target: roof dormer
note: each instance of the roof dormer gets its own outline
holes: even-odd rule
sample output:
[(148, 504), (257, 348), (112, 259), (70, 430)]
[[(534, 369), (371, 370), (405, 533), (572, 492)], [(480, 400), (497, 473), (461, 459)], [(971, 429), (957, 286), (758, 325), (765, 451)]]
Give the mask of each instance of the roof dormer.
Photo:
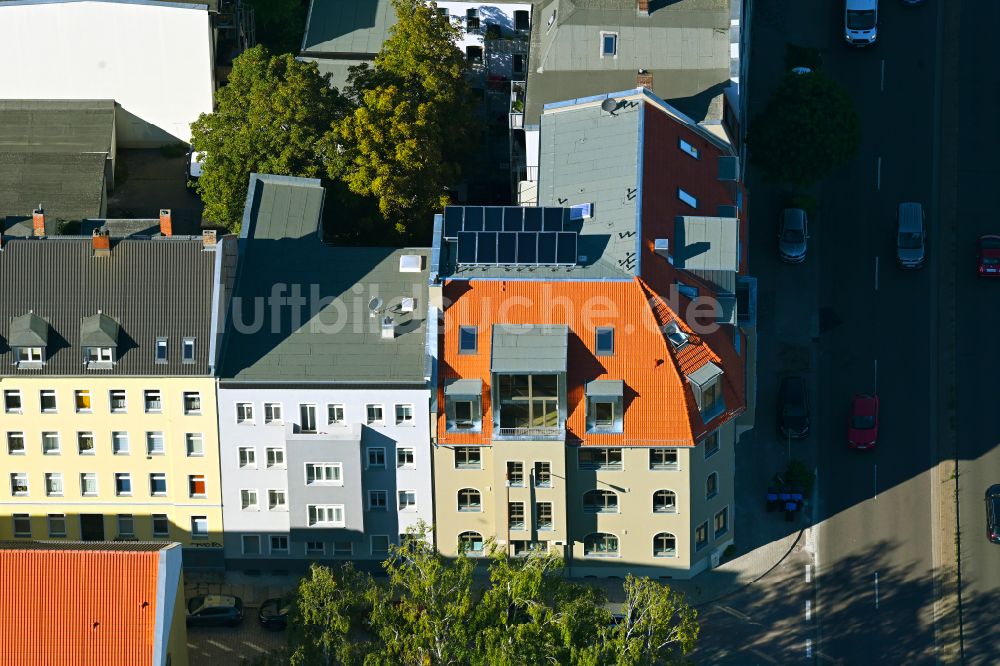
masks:
[(115, 319), (98, 310), (97, 314), (82, 318), (80, 343), (83, 351), (84, 363), (87, 369), (110, 369), (117, 359), (117, 350), (120, 325)]
[(49, 325), (47, 321), (30, 310), (27, 314), (15, 317), (11, 321), (9, 338), (8, 343), (14, 355), (14, 363), (20, 369), (40, 368), (45, 364), (48, 339)]

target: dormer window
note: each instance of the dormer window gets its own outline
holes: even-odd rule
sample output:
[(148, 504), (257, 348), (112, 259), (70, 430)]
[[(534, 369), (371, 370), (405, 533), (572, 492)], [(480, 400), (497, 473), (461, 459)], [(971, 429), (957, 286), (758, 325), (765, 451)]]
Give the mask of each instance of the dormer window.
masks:
[(113, 355), (114, 351), (112, 347), (86, 347), (86, 361), (88, 365), (93, 364), (101, 364), (99, 363), (110, 364), (113, 362)]
[(726, 409), (723, 398), (721, 381), (723, 370), (712, 362), (708, 362), (686, 376), (692, 386), (703, 421), (707, 423), (722, 413)]
[(17, 350), (17, 363), (30, 363), (41, 364), (43, 360), (42, 355), (42, 347), (19, 347)]
[(623, 396), (624, 383), (620, 380), (595, 380), (585, 384), (587, 431), (593, 433), (623, 433), (623, 409), (624, 405)]
[(168, 339), (165, 337), (157, 337), (155, 343), (155, 364), (166, 364), (168, 360)]
[(187, 337), (182, 339), (182, 363), (191, 364), (195, 362), (195, 338), (191, 337)]
[(482, 384), (481, 380), (467, 379), (450, 381), (445, 387), (446, 430), (450, 432), (480, 432), (482, 425)]
[(80, 343), (83, 350), (85, 366), (89, 369), (110, 369), (114, 364), (120, 327), (117, 321), (99, 310), (97, 314), (83, 318), (81, 325), (81, 334)]
[(12, 319), (10, 324), (8, 344), (12, 349), (16, 366), (21, 369), (41, 368), (45, 362), (45, 353), (49, 327), (48, 322), (32, 312)]

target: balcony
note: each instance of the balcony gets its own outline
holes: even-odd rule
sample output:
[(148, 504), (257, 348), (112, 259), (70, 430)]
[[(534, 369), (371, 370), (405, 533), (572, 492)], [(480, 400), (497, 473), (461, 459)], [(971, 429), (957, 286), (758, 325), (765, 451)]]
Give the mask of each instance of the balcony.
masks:
[(495, 430), (495, 437), (498, 439), (562, 439), (565, 434), (565, 428), (554, 426), (518, 426), (516, 427), (500, 427)]
[(526, 94), (525, 81), (512, 81), (510, 91), (510, 102), (509, 125), (509, 129), (522, 129)]

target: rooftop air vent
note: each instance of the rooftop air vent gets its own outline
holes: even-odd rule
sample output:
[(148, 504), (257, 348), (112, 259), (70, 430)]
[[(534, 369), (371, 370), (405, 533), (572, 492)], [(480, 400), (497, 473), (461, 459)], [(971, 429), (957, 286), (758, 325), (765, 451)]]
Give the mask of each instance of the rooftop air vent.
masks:
[(394, 322), (391, 316), (387, 316), (382, 319), (381, 326), (381, 337), (384, 339), (393, 339), (395, 336), (395, 327)]
[(399, 271), (403, 273), (417, 273), (421, 271), (423, 266), (423, 257), (420, 255), (408, 255), (410, 254), (400, 256)]
[(673, 346), (675, 350), (679, 350), (688, 344), (689, 340), (688, 334), (682, 331), (676, 322), (671, 322), (664, 327), (664, 331), (666, 336)]
[(415, 299), (410, 297), (406, 297), (401, 299), (400, 311), (406, 313), (412, 313), (415, 308)]

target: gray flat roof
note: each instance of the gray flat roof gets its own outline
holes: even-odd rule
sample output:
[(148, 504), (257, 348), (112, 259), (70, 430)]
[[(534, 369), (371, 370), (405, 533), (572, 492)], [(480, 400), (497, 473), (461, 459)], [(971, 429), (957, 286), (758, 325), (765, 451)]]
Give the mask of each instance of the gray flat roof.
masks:
[(585, 393), (587, 396), (600, 397), (622, 397), (624, 392), (624, 385), (623, 380), (594, 380), (589, 382), (585, 386)]
[(564, 325), (524, 325), (494, 324), (492, 332), (492, 371), (503, 373), (544, 373), (567, 372), (568, 327)]
[(675, 219), (673, 258), (675, 267), (690, 270), (717, 271), (729, 271), (736, 272), (739, 268), (739, 238), (740, 224), (737, 218), (693, 216), (680, 216)]
[(482, 379), (458, 379), (446, 383), (444, 391), (446, 396), (469, 396), (482, 395)]
[(112, 100), (0, 100), (0, 152), (110, 153), (112, 149), (116, 103)]
[(388, 35), (389, 30), (397, 21), (394, 10), (389, 0), (311, 0), (301, 51), (302, 55), (317, 54), (374, 54), (378, 52)]
[(0, 218), (7, 216), (30, 216), (33, 210), (41, 203), (48, 218), (55, 220), (80, 220), (86, 218), (99, 218), (103, 215), (102, 206), (105, 199), (105, 168), (106, 156), (102, 153), (81, 153), (77, 154), (36, 152), (0, 153)]

